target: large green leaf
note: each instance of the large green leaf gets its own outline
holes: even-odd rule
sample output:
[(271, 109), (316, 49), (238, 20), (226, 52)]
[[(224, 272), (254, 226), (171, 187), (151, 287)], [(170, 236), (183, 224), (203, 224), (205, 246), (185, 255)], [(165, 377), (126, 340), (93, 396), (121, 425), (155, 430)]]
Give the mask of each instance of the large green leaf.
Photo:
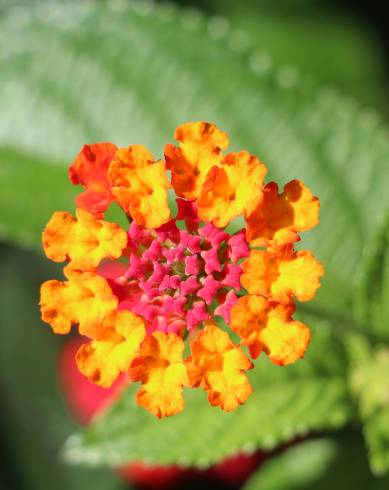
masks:
[[(65, 455), (69, 461), (94, 465), (117, 465), (132, 459), (144, 459), (166, 464), (176, 462), (183, 464), (209, 465), (239, 450), (251, 451), (258, 447), (271, 449), (296, 435), (304, 435), (310, 431), (335, 429), (344, 425), (352, 415), (345, 381), (342, 370), (342, 352), (337, 349), (334, 339), (326, 325), (321, 325), (315, 335), (317, 343), (311, 349), (305, 361), (286, 369), (273, 367), (265, 358), (261, 358), (250, 375), (250, 380), (255, 390), (246, 404), (233, 412), (227, 413), (208, 406), (204, 391), (192, 390), (185, 393), (186, 405), (185, 410), (175, 417), (159, 420), (135, 404), (134, 396), (137, 386), (131, 387), (125, 391), (120, 401), (116, 404), (102, 417), (80, 434), (71, 437), (65, 448)], [(321, 352), (328, 348), (328, 355), (324, 359)]]
[(158, 422), (135, 406), (131, 388), (107, 416), (84, 433), (71, 439), (67, 448), (68, 457), (78, 461), (115, 464), (139, 456), (165, 462), (177, 460), (207, 464), (238, 449), (274, 445), (307, 430), (332, 428), (344, 424), (350, 415), (339, 336), (357, 328), (376, 332), (371, 316), (351, 315), (353, 298), (368, 294), (368, 290), (355, 287), (366, 274), (376, 276), (371, 267), (371, 241), (382, 229), (389, 201), (387, 172), (389, 143), (386, 130), (371, 112), (361, 110), (356, 103), (331, 91), (323, 91), (278, 73), (258, 70), (258, 54), (238, 42), (228, 30), (220, 33), (214, 23), (190, 11), (184, 12), (168, 7), (122, 1), (95, 4), (84, 2), (44, 5), (29, 9), (4, 9), (0, 21), (0, 104), (6, 117), (0, 127), (0, 179), (5, 183), (0, 194), (0, 233), (3, 238), (23, 245), (39, 247), (41, 229), (52, 211), (71, 207), (74, 191), (65, 179), (65, 166), (72, 160), (83, 143), (109, 139), (119, 145), (143, 142), (161, 157), (164, 143), (171, 141), (175, 126), (187, 120), (212, 120), (229, 133), (233, 149), (245, 148), (259, 155), (269, 168), (270, 177), (284, 183), (293, 178), (303, 179), (322, 200), (321, 226), (303, 239), (303, 246), (311, 248), (326, 265), (326, 274), (321, 291), (313, 306), (305, 308), (315, 332), (307, 359), (295, 366), (282, 370), (261, 360), (251, 376), (256, 392), (247, 404), (232, 414), (224, 414), (208, 407), (202, 393), (187, 393), (187, 411), (174, 418)]

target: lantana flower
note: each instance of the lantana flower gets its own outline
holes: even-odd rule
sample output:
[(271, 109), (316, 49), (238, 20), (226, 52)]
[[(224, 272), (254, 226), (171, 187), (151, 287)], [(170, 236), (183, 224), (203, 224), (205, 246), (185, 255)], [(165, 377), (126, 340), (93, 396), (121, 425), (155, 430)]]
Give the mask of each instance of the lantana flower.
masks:
[[(178, 145), (166, 144), (164, 159), (157, 160), (145, 147), (138, 145), (120, 148), (109, 142), (85, 145), (70, 168), (70, 181), (85, 188), (77, 198), (75, 216), (67, 212), (54, 212), (43, 233), (43, 248), (48, 258), (56, 262), (64, 262), (65, 281), (49, 280), (42, 285), (40, 302), (42, 318), (58, 334), (68, 334), (74, 327), (86, 339), (75, 357), (79, 370), (93, 382), (103, 387), (110, 387), (124, 372), (130, 382), (140, 382), (136, 402), (158, 417), (178, 414), (184, 407), (183, 387), (204, 388), (210, 404), (229, 411), (246, 402), (252, 391), (247, 373), (254, 366), (253, 362), (263, 351), (274, 364), (284, 366), (302, 358), (310, 340), (310, 330), (304, 323), (294, 320), (295, 301), (309, 301), (314, 297), (324, 268), (308, 250), (293, 250), (301, 232), (311, 229), (318, 224), (319, 201), (302, 182), (294, 180), (286, 185), (281, 193), (274, 182), (263, 184), (267, 169), (257, 158), (246, 151), (225, 154), (229, 137), (212, 123), (194, 122), (178, 127), (175, 134)], [(112, 203), (118, 203), (129, 220), (128, 230), (105, 220), (105, 213)], [(225, 229), (236, 217), (243, 217), (247, 226), (231, 235)], [(175, 191), (177, 211), (174, 216), (168, 204)], [(231, 331), (241, 338), (238, 344), (231, 341)]]

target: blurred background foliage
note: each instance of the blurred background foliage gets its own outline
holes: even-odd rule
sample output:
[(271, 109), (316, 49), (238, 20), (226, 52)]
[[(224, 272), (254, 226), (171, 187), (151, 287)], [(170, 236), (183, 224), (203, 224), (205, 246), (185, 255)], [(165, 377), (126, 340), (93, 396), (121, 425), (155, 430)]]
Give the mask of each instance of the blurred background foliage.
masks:
[[(387, 40), (381, 28), (383, 13), (370, 4), (323, 0), (231, 1), (208, 0), (153, 4), (142, 1), (1, 1), (0, 6), (0, 230), (1, 244), (0, 305), (0, 415), (1, 487), (8, 490), (69, 489), (119, 490), (126, 487), (108, 467), (139, 459), (164, 464), (177, 463), (204, 467), (239, 450), (275, 451), (247, 484), (247, 490), (345, 488), (382, 490), (389, 487), (389, 350), (388, 191), (389, 129)], [(187, 411), (174, 418), (158, 422), (134, 405), (131, 387), (108, 413), (82, 432), (70, 418), (57, 380), (57, 358), (63, 342), (40, 323), (37, 301), (40, 282), (58, 276), (60, 270), (42, 257), (39, 234), (53, 210), (72, 210), (75, 191), (67, 181), (66, 169), (83, 143), (110, 140), (119, 145), (143, 142), (161, 157), (164, 142), (171, 141), (175, 126), (187, 120), (212, 120), (229, 133), (233, 150), (243, 148), (257, 154), (269, 167), (270, 176), (282, 184), (295, 177), (305, 181), (322, 200), (321, 226), (302, 240), (327, 266), (322, 289), (312, 306), (300, 308), (300, 316), (313, 327), (313, 338), (306, 360), (284, 370), (271, 366), (262, 358), (251, 377), (257, 391), (248, 403), (232, 414), (222, 414), (207, 406), (202, 393), (187, 393)], [(280, 453), (276, 448), (297, 436), (303, 441)], [(76, 433), (67, 442), (60, 458), (60, 448), (71, 433)]]

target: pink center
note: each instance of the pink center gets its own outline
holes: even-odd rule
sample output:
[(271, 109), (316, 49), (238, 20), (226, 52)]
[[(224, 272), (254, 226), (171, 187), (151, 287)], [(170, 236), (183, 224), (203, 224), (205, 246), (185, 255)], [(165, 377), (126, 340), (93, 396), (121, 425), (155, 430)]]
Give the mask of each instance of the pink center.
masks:
[[(129, 241), (128, 251), (129, 267), (122, 263), (117, 264), (115, 272), (111, 267), (102, 267), (100, 273), (107, 278), (114, 292), (118, 296), (120, 309), (129, 309), (144, 318), (148, 327), (148, 334), (158, 329), (167, 332), (183, 333), (185, 328), (191, 330), (215, 315), (219, 315), (229, 322), (229, 311), (237, 300), (236, 292), (240, 290), (240, 277), (242, 270), (238, 261), (250, 253), (243, 230), (232, 236), (208, 223), (203, 226), (199, 221), (194, 204), (178, 199), (178, 216), (156, 230), (147, 230), (132, 222), (128, 231)], [(177, 220), (184, 220), (188, 231), (179, 230), (176, 224)]]

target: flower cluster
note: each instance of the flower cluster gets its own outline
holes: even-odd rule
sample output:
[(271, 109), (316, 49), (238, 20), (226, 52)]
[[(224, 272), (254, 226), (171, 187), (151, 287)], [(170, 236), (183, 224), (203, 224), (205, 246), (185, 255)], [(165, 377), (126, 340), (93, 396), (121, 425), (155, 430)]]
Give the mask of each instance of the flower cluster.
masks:
[[(41, 316), (57, 334), (68, 334), (74, 325), (87, 340), (78, 351), (76, 358), (79, 370), (93, 382), (109, 388), (121, 373), (126, 373), (130, 381), (142, 383), (136, 397), (137, 403), (159, 417), (176, 414), (184, 408), (183, 386), (200, 387), (207, 391), (209, 403), (229, 411), (244, 403), (252, 391), (246, 373), (253, 365), (247, 354), (254, 360), (263, 350), (274, 364), (286, 365), (303, 356), (310, 339), (309, 327), (291, 318), (295, 309), (294, 300), (307, 301), (314, 297), (324, 268), (309, 251), (294, 251), (294, 243), (300, 239), (298, 233), (318, 224), (319, 200), (299, 181), (295, 180), (287, 184), (281, 194), (273, 181), (264, 186), (266, 167), (255, 157), (245, 151), (223, 154), (228, 144), (228, 136), (213, 124), (195, 121), (178, 127), (175, 134), (178, 145), (166, 144), (164, 160), (156, 160), (146, 148), (140, 145), (118, 148), (110, 142), (85, 145), (70, 168), (70, 181), (85, 188), (76, 198), (76, 217), (67, 212), (54, 212), (43, 233), (43, 246), (47, 257), (56, 262), (66, 262), (64, 269), (65, 281), (50, 280), (41, 285)], [(104, 219), (104, 214), (112, 202), (118, 203), (129, 219), (128, 231)], [(231, 235), (224, 228), (239, 215), (244, 217), (247, 227)], [(228, 328), (241, 338), (240, 346), (232, 342)], [(184, 359), (185, 339), (190, 343), (190, 354)], [(176, 207), (169, 204), (173, 190), (176, 194)], [(173, 217), (170, 207), (177, 209)]]

